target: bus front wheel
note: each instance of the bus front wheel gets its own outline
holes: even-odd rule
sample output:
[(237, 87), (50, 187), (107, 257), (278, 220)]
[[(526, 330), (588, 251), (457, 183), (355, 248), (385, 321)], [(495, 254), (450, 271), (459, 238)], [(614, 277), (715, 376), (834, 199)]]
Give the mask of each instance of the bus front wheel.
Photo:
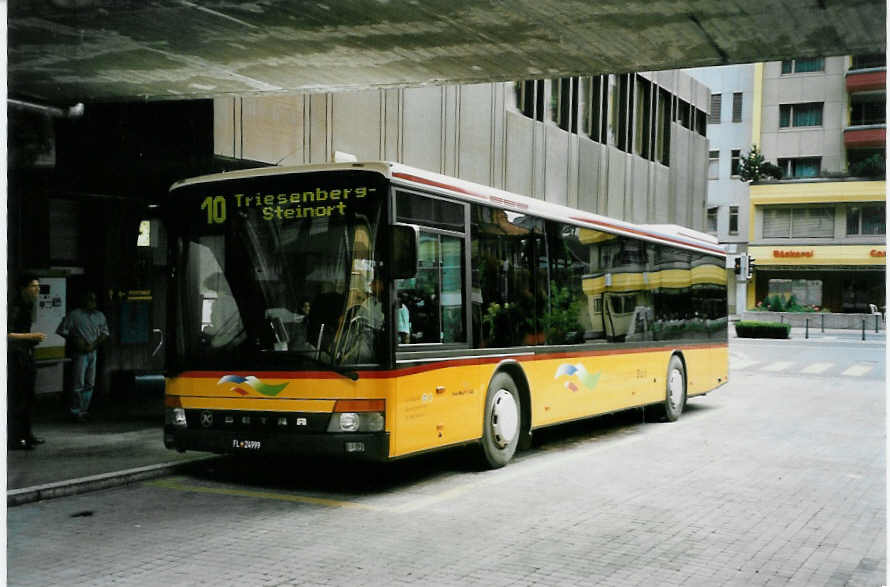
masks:
[(507, 464), (513, 456), (516, 450), (520, 436), (521, 414), (520, 396), (516, 384), (510, 376), (504, 373), (498, 373), (492, 380), (487, 391), (485, 407), (482, 443), (483, 464), (490, 468), (498, 468)]
[(664, 402), (651, 406), (651, 413), (655, 418), (671, 422), (676, 421), (683, 412), (687, 398), (686, 386), (687, 382), (683, 361), (677, 355), (673, 355), (670, 360), (667, 371), (666, 394)]

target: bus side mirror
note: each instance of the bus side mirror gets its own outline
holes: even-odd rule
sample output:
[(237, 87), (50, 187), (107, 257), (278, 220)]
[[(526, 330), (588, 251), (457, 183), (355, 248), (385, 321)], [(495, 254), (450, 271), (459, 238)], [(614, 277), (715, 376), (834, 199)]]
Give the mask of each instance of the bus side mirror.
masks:
[(417, 268), (417, 243), (418, 237), (416, 228), (412, 226), (400, 225), (393, 225), (391, 232), (391, 262), (390, 279), (405, 279), (415, 277)]

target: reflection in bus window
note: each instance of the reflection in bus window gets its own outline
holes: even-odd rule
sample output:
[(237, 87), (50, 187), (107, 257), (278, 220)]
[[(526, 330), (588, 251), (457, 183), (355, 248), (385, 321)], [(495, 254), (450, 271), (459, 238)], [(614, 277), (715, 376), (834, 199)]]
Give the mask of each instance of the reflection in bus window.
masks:
[(473, 299), (473, 317), (474, 339), (478, 347), (499, 347), (515, 345), (544, 343), (544, 323), (540, 320), (546, 303), (547, 271), (543, 220), (505, 210), (473, 205), (471, 212)]
[(466, 342), (464, 303), (464, 238), (430, 232), (422, 230), (419, 235), (417, 272), (414, 278), (398, 280), (396, 284), (397, 294), (397, 331), (400, 344), (421, 343), (451, 343)]

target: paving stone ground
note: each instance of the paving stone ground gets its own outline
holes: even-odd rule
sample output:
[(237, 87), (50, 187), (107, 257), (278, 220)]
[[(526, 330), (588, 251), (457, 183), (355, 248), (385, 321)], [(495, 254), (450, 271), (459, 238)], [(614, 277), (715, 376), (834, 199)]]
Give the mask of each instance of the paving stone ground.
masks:
[[(878, 586), (886, 583), (886, 480), (885, 393), (883, 381), (733, 372), (730, 384), (704, 398), (693, 400), (678, 423), (640, 423), (631, 415), (571, 426), (539, 435), (538, 445), (501, 470), (482, 472), (458, 465), (456, 455), (430, 457), (385, 469), (361, 468), (360, 475), (381, 475), (370, 483), (330, 469), (330, 482), (305, 480), (325, 471), (300, 470), (254, 478), (209, 471), (206, 475), (151, 482), (8, 509), (8, 580), (10, 585), (270, 585), (634, 585), (849, 585)], [(328, 498), (333, 505), (323, 505), (308, 498)]]

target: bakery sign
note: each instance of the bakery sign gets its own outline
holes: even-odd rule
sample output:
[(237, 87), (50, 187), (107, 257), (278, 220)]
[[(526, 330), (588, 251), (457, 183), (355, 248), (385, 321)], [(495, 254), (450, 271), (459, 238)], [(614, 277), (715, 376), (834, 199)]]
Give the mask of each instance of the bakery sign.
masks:
[(789, 250), (773, 249), (773, 258), (810, 258), (814, 256), (814, 252), (812, 249), (806, 250)]

